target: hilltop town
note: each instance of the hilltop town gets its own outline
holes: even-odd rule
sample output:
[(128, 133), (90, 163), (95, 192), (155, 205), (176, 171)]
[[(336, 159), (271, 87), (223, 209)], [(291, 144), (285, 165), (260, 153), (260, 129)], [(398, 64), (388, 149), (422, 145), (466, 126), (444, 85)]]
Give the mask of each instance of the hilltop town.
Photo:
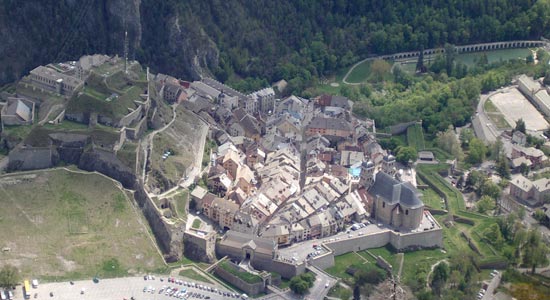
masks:
[[(322, 299), (340, 279), (325, 270), (337, 267), (339, 255), (367, 252), (379, 268), (391, 275), (386, 285), (400, 285), (403, 259), (398, 267), (382, 255), (375, 255), (367, 250), (387, 247), (398, 253), (427, 249), (445, 254), (444, 231), (458, 228), (470, 247), (484, 259), (488, 268), (504, 266), (499, 253), (480, 244), (489, 242), (470, 231), (470, 227), (455, 227), (454, 223), (486, 227), (490, 220), (480, 213), (481, 201), (471, 190), (493, 187), (506, 178), (491, 161), (469, 169), (459, 165), (452, 149), (425, 147), (421, 120), (401, 123), (381, 132), (372, 119), (358, 118), (353, 111), (354, 102), (343, 96), (324, 94), (307, 99), (293, 95), (282, 96), (288, 83), (282, 80), (255, 92), (245, 94), (209, 77), (190, 82), (163, 74), (153, 74), (137, 62), (116, 56), (86, 55), (77, 60), (36, 67), (10, 90), (2, 90), (2, 146), (7, 155), (0, 160), (0, 167), (8, 172), (5, 182), (19, 182), (18, 173), (50, 168), (72, 170), (66, 166), (75, 165), (80, 170), (100, 173), (120, 183), (147, 220), (165, 262), (176, 262), (187, 259), (208, 264), (207, 270), (249, 295), (288, 293), (277, 287), (280, 283), (313, 272), (317, 279), (309, 293), (311, 299)], [(504, 196), (498, 190), (499, 210), (516, 211), (523, 207), (541, 207), (547, 200), (550, 190), (547, 177), (533, 177), (532, 170), (545, 170), (547, 155), (533, 145), (533, 138), (544, 142), (549, 108), (548, 88), (539, 80), (523, 75), (514, 80), (515, 85), (482, 97), (471, 128), (450, 129), (451, 143), (458, 143), (460, 131), (473, 133), (487, 144), (500, 140), (503, 168), (513, 173)], [(410, 157), (403, 158), (399, 149), (384, 147), (391, 138), (405, 133), (410, 143), (420, 143)], [(532, 109), (518, 119), (513, 105), (531, 105)], [(487, 108), (488, 100), (499, 109), (494, 112)], [(500, 111), (505, 122), (500, 125), (496, 116)], [(424, 203), (425, 190), (429, 195), (428, 205)], [(522, 121), (524, 128), (518, 130), (516, 125)], [(544, 204), (546, 219), (550, 209)]]

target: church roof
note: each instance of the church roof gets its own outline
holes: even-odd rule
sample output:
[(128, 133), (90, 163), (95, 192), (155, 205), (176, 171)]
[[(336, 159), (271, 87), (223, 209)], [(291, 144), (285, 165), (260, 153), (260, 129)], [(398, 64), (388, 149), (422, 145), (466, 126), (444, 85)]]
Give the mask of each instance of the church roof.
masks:
[(381, 197), (390, 204), (398, 204), (410, 208), (418, 208), (423, 206), (423, 202), (419, 198), (419, 194), (414, 186), (407, 182), (400, 182), (384, 172), (378, 172), (375, 177), (375, 181), (369, 192), (371, 195)]

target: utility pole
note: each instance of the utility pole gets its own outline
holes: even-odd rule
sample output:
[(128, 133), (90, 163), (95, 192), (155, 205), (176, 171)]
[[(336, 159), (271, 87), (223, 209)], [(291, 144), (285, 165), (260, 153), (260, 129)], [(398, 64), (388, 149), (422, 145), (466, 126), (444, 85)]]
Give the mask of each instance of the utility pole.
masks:
[(128, 34), (127, 30), (125, 30), (124, 47), (124, 70), (125, 74), (128, 74)]

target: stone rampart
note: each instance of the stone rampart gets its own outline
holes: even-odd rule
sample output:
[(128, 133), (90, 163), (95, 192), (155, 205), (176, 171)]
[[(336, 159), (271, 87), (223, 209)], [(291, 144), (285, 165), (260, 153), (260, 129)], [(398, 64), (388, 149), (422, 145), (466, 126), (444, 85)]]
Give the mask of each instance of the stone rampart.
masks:
[[(216, 275), (220, 276), (220, 277), (243, 291), (247, 294), (253, 296), (261, 293), (265, 291), (265, 282), (261, 281), (256, 283), (250, 283), (245, 281), (221, 267), (217, 266), (214, 271)], [(226, 264), (232, 268), (234, 268), (236, 272), (242, 271), (236, 266), (231, 263)]]
[(329, 251), (329, 252), (319, 256), (317, 256), (310, 260), (310, 264), (318, 268), (323, 270), (330, 267), (334, 266), (335, 262), (334, 259), (334, 255), (332, 251)]

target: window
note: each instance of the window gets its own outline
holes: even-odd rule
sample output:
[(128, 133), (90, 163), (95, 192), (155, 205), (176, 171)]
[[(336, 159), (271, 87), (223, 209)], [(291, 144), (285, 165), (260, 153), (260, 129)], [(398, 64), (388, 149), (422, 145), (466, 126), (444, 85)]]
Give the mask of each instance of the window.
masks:
[(383, 202), (382, 208), (385, 208), (385, 202)]
[(407, 211), (406, 209), (405, 214), (408, 215), (408, 210)]

